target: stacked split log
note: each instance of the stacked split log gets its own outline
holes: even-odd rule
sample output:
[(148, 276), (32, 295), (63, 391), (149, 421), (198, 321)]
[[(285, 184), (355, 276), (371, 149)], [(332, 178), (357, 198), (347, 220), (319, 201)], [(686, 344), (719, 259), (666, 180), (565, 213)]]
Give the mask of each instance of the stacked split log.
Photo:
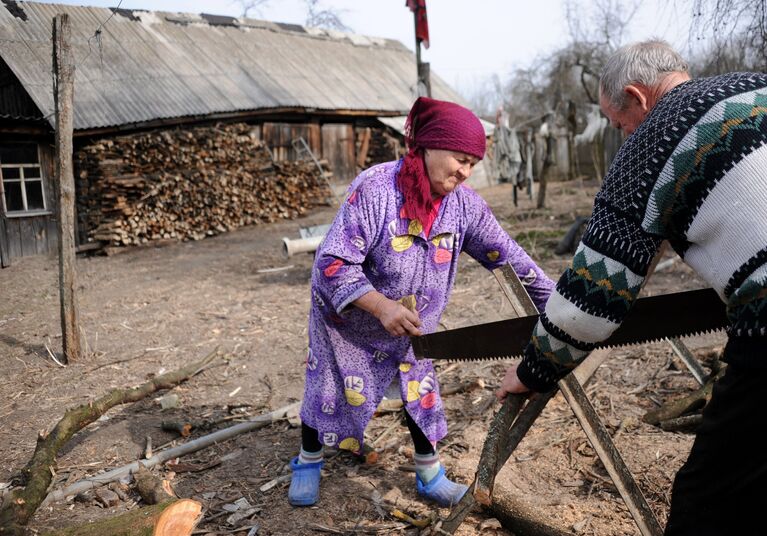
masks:
[(143, 133), (94, 142), (78, 151), (75, 156), (78, 185), (78, 213), (91, 241), (101, 241), (112, 246), (136, 245), (162, 239), (195, 240), (229, 231), (245, 225), (297, 217), (316, 205), (326, 202), (330, 194), (324, 180), (319, 177), (314, 164), (303, 162), (272, 162), (269, 152), (256, 137), (250, 125), (232, 124)]
[[(373, 128), (367, 129), (367, 134), (364, 128), (358, 128), (356, 131), (356, 148), (358, 156), (358, 171), (365, 169), (377, 164), (398, 159), (405, 154), (404, 146), (397, 137), (393, 135), (384, 128)], [(360, 156), (364, 156), (364, 164), (361, 160)], [(364, 155), (359, 154), (365, 148)]]

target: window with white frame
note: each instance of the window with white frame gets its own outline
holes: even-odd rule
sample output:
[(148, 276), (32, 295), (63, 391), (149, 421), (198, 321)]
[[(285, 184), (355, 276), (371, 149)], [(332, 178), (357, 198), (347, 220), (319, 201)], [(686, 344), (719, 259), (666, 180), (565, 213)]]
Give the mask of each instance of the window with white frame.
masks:
[(46, 203), (37, 143), (0, 143), (0, 178), (3, 207), (6, 215), (19, 215), (30, 212), (46, 211)]

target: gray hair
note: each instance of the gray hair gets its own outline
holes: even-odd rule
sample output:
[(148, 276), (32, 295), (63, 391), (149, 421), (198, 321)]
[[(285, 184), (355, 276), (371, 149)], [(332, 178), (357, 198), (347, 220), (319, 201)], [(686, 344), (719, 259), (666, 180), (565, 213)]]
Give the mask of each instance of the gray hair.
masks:
[(667, 74), (675, 72), (688, 72), (688, 64), (666, 41), (654, 39), (624, 46), (611, 55), (607, 61), (600, 79), (600, 93), (613, 106), (620, 109), (624, 108), (626, 101), (624, 88), (633, 83), (638, 83), (648, 87), (652, 87), (663, 79)]

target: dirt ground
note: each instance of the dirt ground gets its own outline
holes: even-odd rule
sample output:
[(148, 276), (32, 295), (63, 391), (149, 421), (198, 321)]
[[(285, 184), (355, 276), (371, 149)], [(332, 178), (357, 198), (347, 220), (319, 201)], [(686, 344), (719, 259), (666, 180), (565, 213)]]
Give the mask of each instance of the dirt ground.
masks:
[[(98, 397), (112, 389), (139, 385), (154, 375), (198, 360), (217, 348), (226, 359), (170, 392), (178, 396), (178, 407), (162, 410), (157, 395), (137, 404), (116, 407), (76, 436), (61, 452), (54, 489), (142, 457), (148, 435), (156, 451), (182, 441), (159, 427), (163, 420), (222, 421), (218, 428), (295, 402), (302, 397), (311, 254), (286, 259), (281, 256), (281, 237), (298, 237), (298, 227), (330, 222), (334, 211), (329, 206), (298, 220), (245, 228), (199, 242), (177, 243), (160, 248), (135, 249), (109, 257), (78, 258), (81, 321), (88, 350), (87, 357), (62, 369), (48, 355), (61, 352), (56, 258), (23, 258), (0, 272), (0, 490), (5, 491), (32, 454), (38, 432), (52, 428), (66, 409)], [(376, 464), (365, 464), (345, 453), (328, 456), (317, 507), (296, 509), (287, 504), (287, 477), (262, 492), (264, 485), (288, 473), (286, 465), (298, 449), (300, 428), (283, 421), (180, 458), (185, 465), (154, 470), (172, 481), (178, 496), (195, 498), (204, 504), (204, 518), (195, 534), (418, 534), (416, 529), (379, 514), (372, 499), (375, 492), (415, 517), (434, 511), (416, 495), (409, 438), (398, 413), (384, 413), (374, 419), (366, 433), (380, 456)], [(556, 526), (580, 535), (639, 535), (623, 502), (562, 397), (557, 394), (498, 477), (497, 491), (521, 498)], [(664, 343), (616, 349), (587, 385), (587, 392), (658, 518), (665, 524), (672, 478), (689, 451), (693, 435), (665, 432), (640, 420), (645, 412), (693, 390), (697, 384)], [(517, 209), (511, 203), (511, 188), (504, 184), (481, 191), (505, 227), (555, 279), (570, 259), (554, 255), (553, 249), (576, 215), (589, 214), (596, 184), (558, 183), (549, 186), (548, 209), (535, 210), (533, 202), (523, 196)], [(450, 474), (467, 484), (471, 481), (494, 408), (493, 395), (506, 364), (494, 361), (440, 365), (442, 387), (464, 380), (482, 380), (483, 386), (446, 397), (450, 434), (439, 447)], [(511, 313), (493, 276), (466, 256), (442, 324), (447, 329), (500, 319)], [(138, 496), (131, 491), (115, 506), (104, 508), (88, 496), (51, 504), (39, 510), (30, 526), (36, 530), (54, 529), (108, 517), (141, 505)], [(679, 261), (652, 278), (646, 290), (647, 295), (703, 286)], [(512, 534), (492, 523), (492, 512), (476, 509), (457, 534)], [(700, 354), (723, 344), (722, 333), (686, 341)], [(229, 505), (244, 497), (251, 507), (246, 518), (229, 524)], [(211, 431), (195, 430), (192, 439)]]

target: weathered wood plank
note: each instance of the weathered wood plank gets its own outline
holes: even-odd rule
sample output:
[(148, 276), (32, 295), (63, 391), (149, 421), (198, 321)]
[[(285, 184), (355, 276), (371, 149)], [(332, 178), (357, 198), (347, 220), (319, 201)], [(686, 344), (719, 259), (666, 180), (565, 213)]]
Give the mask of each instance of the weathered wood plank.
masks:
[(345, 184), (350, 183), (356, 174), (355, 145), (354, 131), (351, 124), (325, 124), (321, 126), (322, 146), (322, 158), (326, 159), (330, 164), (332, 169), (335, 181), (340, 182)]
[(31, 256), (37, 254), (35, 231), (32, 220), (35, 218), (29, 217), (23, 217), (21, 218), (16, 218), (18, 223), (20, 244), (21, 244), (21, 256)]
[(46, 233), (48, 242), (47, 247), (48, 247), (48, 251), (52, 256), (58, 254), (58, 240), (57, 221), (51, 217), (47, 217), (45, 221), (46, 221), (47, 233)]
[(22, 257), (21, 234), (19, 223), (19, 218), (10, 218), (6, 220), (7, 243), (10, 259), (18, 258)]
[(42, 255), (49, 253), (47, 218), (46, 216), (38, 216), (30, 219), (30, 223), (31, 223), (35, 241), (35, 254)]
[(8, 247), (8, 239), (6, 231), (6, 227), (5, 218), (0, 214), (0, 268), (4, 268), (10, 266), (11, 262), (10, 253)]

